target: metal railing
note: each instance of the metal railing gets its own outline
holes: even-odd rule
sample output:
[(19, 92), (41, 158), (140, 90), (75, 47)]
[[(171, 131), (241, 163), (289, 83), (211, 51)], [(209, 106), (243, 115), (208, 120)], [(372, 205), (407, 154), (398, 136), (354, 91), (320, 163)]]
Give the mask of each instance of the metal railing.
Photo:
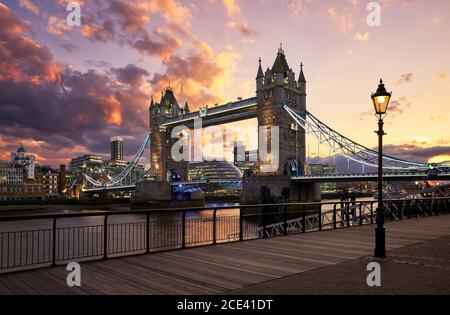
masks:
[[(0, 218), (0, 273), (61, 264), (69, 262), (112, 258), (126, 255), (149, 254), (153, 252), (261, 238), (342, 228), (375, 223), (377, 202), (373, 201), (354, 201), (307, 203), (295, 203), (173, 209), (96, 212), (87, 213), (44, 215), (31, 215)], [(386, 219), (391, 221), (450, 213), (450, 197), (434, 198), (386, 200), (384, 204), (386, 209)]]

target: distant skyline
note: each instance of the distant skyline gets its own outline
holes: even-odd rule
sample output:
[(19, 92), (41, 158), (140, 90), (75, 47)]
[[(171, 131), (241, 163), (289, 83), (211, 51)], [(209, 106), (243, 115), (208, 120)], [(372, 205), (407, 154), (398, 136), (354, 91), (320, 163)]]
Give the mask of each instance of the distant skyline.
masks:
[[(376, 147), (376, 123), (370, 98), (381, 76), (393, 94), (389, 115), (386, 119), (386, 152), (408, 160), (430, 161), (450, 160), (450, 43), (447, 38), (450, 27), (450, 2), (443, 0), (380, 0), (381, 7), (381, 27), (369, 27), (366, 22), (368, 0), (339, 0), (335, 1), (301, 0), (80, 0), (82, 27), (68, 27), (66, 23), (66, 4), (71, 0), (0, 0), (0, 160), (9, 160), (9, 154), (18, 148), (20, 141), (42, 164), (57, 165), (84, 154), (94, 154), (107, 158), (110, 153), (109, 137), (124, 136), (125, 158), (130, 158), (144, 140), (148, 124), (148, 108), (152, 94), (158, 101), (162, 91), (171, 85), (181, 106), (187, 100), (192, 111), (205, 104), (223, 103), (256, 95), (255, 79), (260, 56), (264, 69), (271, 67), (281, 41), (290, 66), (297, 75), (303, 61), (308, 93), (307, 102), (308, 110), (339, 132), (368, 147)], [(256, 126), (255, 120), (249, 120), (243, 125)]]

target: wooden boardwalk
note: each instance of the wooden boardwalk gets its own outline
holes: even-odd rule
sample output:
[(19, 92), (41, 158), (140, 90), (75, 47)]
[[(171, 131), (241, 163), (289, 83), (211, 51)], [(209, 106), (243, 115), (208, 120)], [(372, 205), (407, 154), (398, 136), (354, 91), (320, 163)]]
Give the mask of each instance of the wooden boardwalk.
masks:
[[(67, 271), (64, 266), (0, 275), (0, 294), (222, 294), (251, 285), (359, 258), (365, 256), (372, 255), (374, 243), (374, 225), (349, 228), (256, 240), (145, 255), (82, 263), (81, 288), (69, 288), (66, 284)], [(388, 250), (450, 235), (450, 215), (438, 216), (387, 223), (387, 244)]]

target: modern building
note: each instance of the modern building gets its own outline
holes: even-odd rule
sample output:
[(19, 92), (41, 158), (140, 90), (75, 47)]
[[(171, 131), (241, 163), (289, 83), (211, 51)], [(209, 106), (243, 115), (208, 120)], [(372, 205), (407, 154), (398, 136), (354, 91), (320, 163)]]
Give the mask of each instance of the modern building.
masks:
[(111, 150), (111, 160), (115, 160), (122, 161), (124, 156), (123, 153), (123, 137), (117, 136), (118, 137), (114, 137), (110, 138)]
[[(242, 191), (242, 174), (238, 168), (233, 163), (226, 161), (214, 161), (210, 162), (204, 161), (206, 162), (192, 163), (189, 165), (188, 176), (188, 181), (194, 181), (198, 180), (207, 182), (198, 186), (203, 189), (205, 196), (209, 199), (220, 198), (225, 197), (238, 198)], [(174, 187), (178, 190), (184, 190), (183, 184), (178, 187)]]
[(242, 174), (238, 168), (230, 162), (226, 161), (213, 161), (211, 162), (193, 163), (189, 165), (188, 177), (190, 181), (201, 180), (207, 180), (205, 181), (214, 180), (218, 181), (223, 180), (233, 180), (240, 181), (242, 178)]
[(38, 172), (42, 174), (43, 188), (44, 194), (47, 199), (57, 198), (60, 196), (59, 191), (59, 184), (58, 186), (59, 178), (59, 172), (49, 166), (44, 166), (40, 168), (39, 167)]
[(71, 160), (69, 166), (71, 171), (74, 172), (84, 173), (85, 172), (96, 173), (100, 173), (103, 171), (104, 167), (104, 162), (101, 157), (94, 155), (83, 155), (85, 156), (78, 157)]

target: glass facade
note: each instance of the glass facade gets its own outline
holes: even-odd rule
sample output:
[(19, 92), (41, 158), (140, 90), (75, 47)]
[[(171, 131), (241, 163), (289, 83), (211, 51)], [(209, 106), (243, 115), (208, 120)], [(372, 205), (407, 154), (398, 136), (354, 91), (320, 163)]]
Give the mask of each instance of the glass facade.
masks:
[(236, 166), (229, 162), (225, 161), (211, 161), (213, 162), (194, 163), (189, 165), (188, 179), (191, 181), (198, 180), (241, 180), (242, 174), (240, 170)]

